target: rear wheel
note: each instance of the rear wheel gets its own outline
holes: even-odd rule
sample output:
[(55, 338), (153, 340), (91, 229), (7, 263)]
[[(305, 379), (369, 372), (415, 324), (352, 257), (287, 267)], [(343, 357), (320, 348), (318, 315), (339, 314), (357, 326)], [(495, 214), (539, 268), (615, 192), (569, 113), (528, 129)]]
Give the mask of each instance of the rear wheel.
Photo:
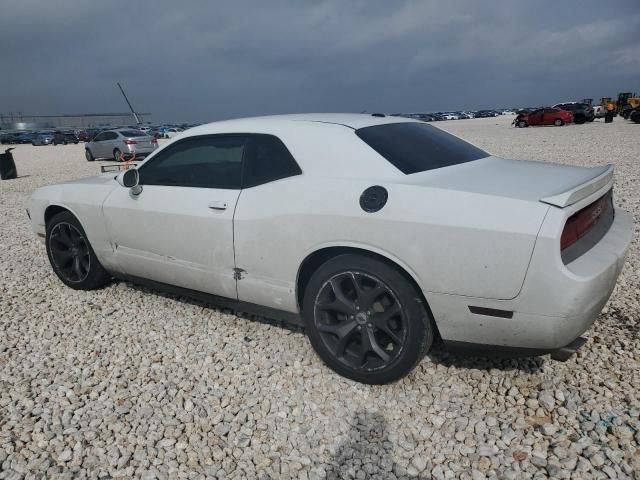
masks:
[(564, 125), (564, 121), (561, 119), (557, 119), (554, 121), (554, 125), (557, 126), (562, 126)]
[(56, 275), (68, 286), (74, 289), (88, 290), (100, 287), (107, 283), (111, 277), (104, 269), (98, 260), (79, 221), (69, 212), (64, 211), (54, 216), (46, 227), (46, 247), (49, 260)]
[(85, 149), (85, 156), (88, 162), (93, 162), (95, 159), (90, 149), (86, 148), (88, 149)]
[(116, 148), (113, 152), (113, 156), (114, 160), (119, 161), (123, 161), (122, 154), (120, 150)]
[(341, 375), (359, 382), (371, 384), (383, 384), (397, 380), (410, 372), (423, 357), (430, 347), (434, 337), (431, 316), (421, 301), (419, 292), (399, 270), (384, 262), (374, 258), (352, 254), (345, 254), (330, 259), (313, 274), (305, 291), (303, 306), (303, 316), (307, 332), (313, 347), (327, 365)]

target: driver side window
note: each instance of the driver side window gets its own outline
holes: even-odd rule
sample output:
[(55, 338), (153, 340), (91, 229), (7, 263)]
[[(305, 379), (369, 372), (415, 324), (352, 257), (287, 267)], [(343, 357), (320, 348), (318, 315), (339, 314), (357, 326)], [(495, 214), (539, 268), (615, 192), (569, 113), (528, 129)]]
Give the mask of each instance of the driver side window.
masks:
[(210, 135), (186, 138), (166, 148), (139, 168), (140, 184), (205, 188), (236, 189), (241, 188), (243, 154), (246, 142), (246, 135)]

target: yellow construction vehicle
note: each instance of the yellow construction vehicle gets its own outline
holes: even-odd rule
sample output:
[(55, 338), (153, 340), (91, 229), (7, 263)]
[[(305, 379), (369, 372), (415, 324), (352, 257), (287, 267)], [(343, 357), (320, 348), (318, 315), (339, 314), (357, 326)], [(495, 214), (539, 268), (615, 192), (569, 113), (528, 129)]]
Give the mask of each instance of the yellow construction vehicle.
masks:
[(616, 110), (619, 114), (625, 118), (628, 118), (632, 110), (640, 106), (640, 97), (633, 93), (629, 92), (625, 92), (623, 93), (619, 93), (618, 97), (618, 101), (616, 103)]
[(611, 97), (601, 97), (599, 104), (594, 107), (594, 111), (596, 118), (604, 118), (605, 114), (608, 110), (608, 104), (613, 104), (615, 108), (615, 103)]

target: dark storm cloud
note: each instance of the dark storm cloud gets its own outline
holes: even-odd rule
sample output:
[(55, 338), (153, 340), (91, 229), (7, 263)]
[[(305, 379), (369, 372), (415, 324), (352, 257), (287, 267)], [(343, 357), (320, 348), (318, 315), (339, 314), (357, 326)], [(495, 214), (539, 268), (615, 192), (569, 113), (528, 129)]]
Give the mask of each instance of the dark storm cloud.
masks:
[(240, 1), (224, 2), (196, 1), (110, 1), (102, 2), (5, 0), (0, 6), (0, 113), (15, 112), (47, 114), (127, 110), (115, 84), (122, 81), (138, 111), (152, 111), (156, 120), (208, 120), (257, 114), (314, 111), (414, 111), (546, 104), (586, 97), (615, 96), (619, 91), (640, 90), (640, 5), (635, 1), (602, 2), (420, 1)]

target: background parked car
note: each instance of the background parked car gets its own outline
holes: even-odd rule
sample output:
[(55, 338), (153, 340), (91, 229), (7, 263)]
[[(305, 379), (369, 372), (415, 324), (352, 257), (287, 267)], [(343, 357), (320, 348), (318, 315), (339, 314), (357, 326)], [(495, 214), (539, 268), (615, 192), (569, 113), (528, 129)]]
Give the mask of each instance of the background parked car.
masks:
[(0, 134), (0, 143), (3, 144), (16, 144), (21, 143), (21, 134), (18, 132), (6, 132), (2, 134)]
[(54, 137), (54, 133), (49, 131), (42, 131), (34, 134), (31, 139), (31, 144), (34, 146), (38, 146), (49, 145), (53, 144)]
[(119, 161), (126, 160), (122, 155), (129, 156), (135, 153), (137, 158), (141, 158), (146, 156), (155, 150), (158, 146), (157, 139), (138, 130), (126, 129), (104, 131), (95, 136), (92, 141), (86, 143), (85, 150), (85, 156), (88, 161), (93, 161), (97, 158), (112, 158)]
[(573, 119), (574, 123), (578, 124), (582, 124), (586, 122), (591, 122), (595, 119), (595, 115), (593, 107), (589, 105), (584, 103), (572, 102), (563, 103), (554, 105), (554, 107), (559, 109), (571, 112), (573, 115)]
[(593, 105), (595, 119), (596, 118), (604, 118), (606, 111), (606, 109), (601, 105), (595, 105), (594, 107)]
[(533, 112), (519, 114), (514, 121), (515, 125), (519, 127), (535, 126), (540, 125), (550, 125), (561, 126), (573, 121), (573, 117), (572, 113), (567, 111), (549, 107), (545, 107), (533, 111)]
[(61, 144), (65, 145), (69, 143), (77, 144), (80, 142), (74, 132), (68, 131), (55, 131), (53, 137), (53, 144), (56, 145)]

